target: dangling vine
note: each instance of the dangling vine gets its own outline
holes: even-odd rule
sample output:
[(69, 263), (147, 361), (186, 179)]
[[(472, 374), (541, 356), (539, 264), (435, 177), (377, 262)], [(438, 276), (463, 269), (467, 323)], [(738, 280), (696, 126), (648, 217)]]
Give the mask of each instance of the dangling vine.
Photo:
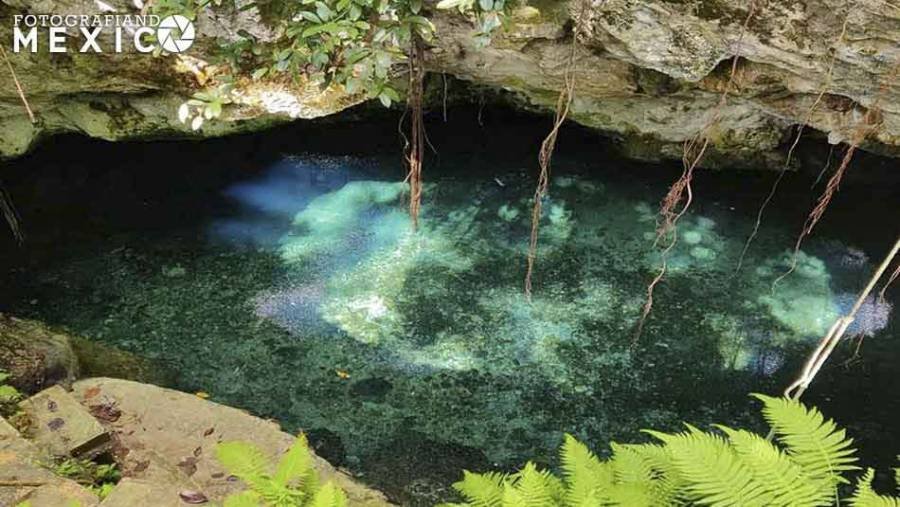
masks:
[(702, 160), (710, 144), (712, 131), (719, 122), (721, 112), (726, 105), (736, 77), (741, 45), (750, 22), (756, 11), (756, 3), (752, 1), (738, 36), (728, 80), (717, 104), (711, 112), (709, 119), (696, 135), (685, 143), (682, 156), (683, 171), (679, 178), (672, 184), (662, 202), (659, 214), (661, 222), (658, 226), (654, 247), (658, 246), (671, 236), (667, 245), (661, 249), (661, 268), (647, 287), (647, 298), (644, 305), (632, 339), (632, 346), (636, 345), (642, 333), (644, 325), (650, 313), (653, 303), (654, 289), (666, 274), (668, 255), (677, 243), (677, 222), (688, 210), (693, 198), (691, 185), (694, 171)]
[(423, 43), (420, 37), (414, 34), (411, 40), (409, 54), (409, 89), (407, 95), (407, 107), (411, 114), (410, 135), (404, 150), (408, 169), (407, 180), (410, 188), (409, 205), (409, 211), (414, 230), (417, 229), (421, 205), (422, 187), (421, 175), (426, 141), (423, 118), (424, 80), (425, 76)]
[(856, 150), (861, 143), (879, 128), (883, 120), (880, 108), (881, 102), (889, 86), (893, 81), (900, 70), (900, 64), (897, 64), (885, 77), (879, 86), (877, 93), (873, 102), (857, 125), (850, 137), (847, 148), (840, 164), (832, 175), (814, 207), (809, 214), (795, 243), (791, 258), (791, 263), (788, 269), (773, 281), (772, 290), (774, 291), (778, 283), (793, 272), (796, 268), (800, 249), (803, 241), (812, 231), (824, 214), (834, 195), (837, 191)]
[[(24, 241), (24, 236), (20, 224), (20, 218), (13, 205), (11, 198), (5, 190), (0, 186), (0, 211), (10, 228), (16, 241), (21, 245)], [(0, 44), (0, 57), (2, 57), (11, 75), (17, 93), (32, 124), (36, 124), (37, 120), (32, 110), (13, 66), (4, 47)]]
[(538, 156), (539, 168), (538, 182), (534, 193), (530, 235), (525, 278), (524, 283), (524, 292), (527, 299), (531, 299), (533, 287), (532, 281), (539, 236), (539, 226), (542, 213), (543, 200), (549, 189), (550, 166), (559, 130), (566, 119), (574, 96), (575, 84), (575, 65), (578, 43), (578, 31), (579, 21), (583, 16), (585, 5), (581, 2), (579, 15), (574, 19), (572, 33), (572, 45), (570, 54), (564, 70), (564, 85), (557, 100), (553, 126), (541, 145)]
[[(832, 48), (830, 61), (820, 89), (813, 103), (807, 111), (797, 130), (796, 134), (786, 156), (785, 161), (768, 194), (758, 210), (756, 221), (753, 229), (745, 243), (736, 266), (735, 273), (740, 271), (747, 253), (760, 228), (764, 211), (775, 195), (779, 185), (789, 168), (795, 150), (805, 129), (809, 124), (815, 111), (821, 102), (825, 94), (831, 86), (838, 50), (845, 40), (849, 17), (849, 12), (853, 7), (854, 3), (849, 8), (843, 22), (841, 31)], [(821, 176), (827, 169), (831, 159), (831, 150)]]

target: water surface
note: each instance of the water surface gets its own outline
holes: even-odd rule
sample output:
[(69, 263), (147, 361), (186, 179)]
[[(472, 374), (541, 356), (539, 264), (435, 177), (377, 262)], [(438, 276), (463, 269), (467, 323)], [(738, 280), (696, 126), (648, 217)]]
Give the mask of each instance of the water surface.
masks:
[[(679, 241), (669, 259), (669, 274), (656, 291), (654, 308), (638, 342), (632, 341), (646, 286), (661, 261), (653, 246), (657, 203), (680, 168), (622, 161), (595, 135), (574, 128), (563, 133), (541, 227), (534, 296), (529, 302), (522, 292), (535, 166), (533, 153), (547, 121), (528, 117), (500, 118), (480, 126), (462, 112), (457, 123), (435, 126), (420, 229), (413, 233), (405, 212), (405, 190), (393, 123), (328, 124), (200, 143), (109, 144), (75, 138), (60, 139), (3, 170), (21, 209), (30, 239), (24, 248), (4, 247), (0, 311), (41, 320), (151, 359), (172, 373), (174, 388), (209, 391), (214, 399), (278, 419), (288, 431), (307, 430), (321, 455), (356, 472), (404, 502), (426, 504), (443, 497), (460, 468), (510, 467), (529, 457), (552, 464), (563, 431), (572, 433), (602, 452), (609, 440), (637, 440), (640, 428), (676, 429), (680, 421), (760, 426), (749, 392), (779, 392), (838, 314), (846, 310), (897, 230), (882, 219), (896, 216), (897, 174), (872, 170), (868, 181), (847, 182), (815, 235), (803, 245), (795, 272), (773, 288), (773, 281), (788, 267), (794, 238), (815, 196), (815, 171), (788, 176), (739, 272), (736, 263), (774, 173), (702, 172), (696, 178), (693, 209), (679, 223)], [(868, 456), (888, 467), (898, 447), (890, 415), (900, 409), (894, 364), (899, 331), (890, 318), (892, 291), (886, 303), (869, 303), (852, 331), (865, 340), (847, 340), (808, 397), (853, 431)]]

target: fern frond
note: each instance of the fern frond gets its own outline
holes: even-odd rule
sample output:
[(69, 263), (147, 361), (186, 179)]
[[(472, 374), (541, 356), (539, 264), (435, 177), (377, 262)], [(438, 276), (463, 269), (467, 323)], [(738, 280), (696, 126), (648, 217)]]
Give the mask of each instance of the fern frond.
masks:
[(780, 442), (784, 444), (791, 459), (801, 467), (809, 478), (814, 481), (823, 480), (834, 486), (849, 482), (841, 476), (842, 472), (859, 469), (852, 464), (857, 461), (854, 455), (856, 451), (852, 446), (852, 439), (847, 438), (845, 430), (839, 429), (832, 419), (826, 420), (816, 408), (807, 408), (799, 402), (785, 398), (776, 398), (758, 394), (752, 394), (764, 403), (763, 414), (767, 421), (772, 427)]
[(517, 493), (516, 497), (521, 499), (523, 507), (555, 507), (563, 496), (563, 487), (561, 481), (546, 470), (538, 470), (534, 462), (528, 462), (521, 471), (513, 475), (507, 483), (513, 486)]
[[(659, 505), (668, 505), (656, 501), (654, 492), (650, 483), (625, 483), (623, 484), (616, 484), (609, 488), (607, 496), (607, 503), (611, 505), (626, 507), (649, 507)], [(592, 505), (596, 506), (602, 504), (597, 503)]]
[(307, 507), (347, 507), (347, 499), (343, 491), (332, 483), (328, 482), (324, 486), (320, 488), (307, 504)]
[(251, 490), (247, 490), (239, 493), (233, 494), (227, 497), (224, 502), (224, 507), (259, 507), (262, 503), (262, 499), (258, 494)]
[(623, 446), (638, 454), (653, 471), (652, 492), (654, 502), (659, 505), (679, 505), (686, 502), (682, 495), (684, 482), (680, 476), (669, 451), (665, 446), (648, 443), (646, 444), (629, 444)]
[(525, 499), (519, 491), (513, 487), (511, 483), (506, 483), (503, 487), (500, 507), (526, 507)]
[(268, 482), (268, 462), (266, 456), (254, 445), (244, 442), (237, 441), (220, 443), (216, 447), (216, 454), (217, 458), (230, 474), (236, 476), (255, 489), (262, 487)]
[(872, 483), (875, 474), (874, 469), (869, 468), (858, 482), (856, 490), (850, 501), (851, 506), (856, 507), (900, 507), (900, 498), (878, 495), (872, 488)]
[(561, 451), (561, 467), (566, 486), (565, 497), (566, 505), (574, 507), (592, 505), (599, 505), (604, 490), (608, 489), (613, 484), (613, 476), (612, 467), (600, 461), (586, 446), (570, 435), (566, 433)]
[(761, 496), (767, 505), (800, 507), (809, 506), (832, 505), (833, 489), (827, 484), (810, 481), (800, 466), (795, 463), (782, 451), (761, 436), (744, 430), (736, 430), (723, 426), (717, 427), (728, 436), (734, 450), (757, 482), (765, 488), (765, 495)]
[(734, 505), (750, 506), (764, 505), (764, 488), (754, 480), (749, 472), (725, 440), (719, 436), (703, 432), (687, 424), (689, 431), (673, 435), (652, 431), (646, 432), (665, 443), (673, 458), (673, 462), (680, 475), (685, 481), (684, 489), (691, 499), (700, 504), (717, 506)]
[(276, 469), (273, 479), (276, 483), (286, 487), (291, 480), (301, 480), (306, 486), (305, 476), (315, 472), (312, 466), (312, 457), (309, 450), (307, 438), (304, 434), (300, 434), (294, 443), (281, 459)]
[(502, 507), (504, 495), (504, 488), (507, 478), (507, 474), (496, 473), (476, 474), (465, 470), (463, 480), (453, 484), (454, 488), (461, 493), (471, 507)]

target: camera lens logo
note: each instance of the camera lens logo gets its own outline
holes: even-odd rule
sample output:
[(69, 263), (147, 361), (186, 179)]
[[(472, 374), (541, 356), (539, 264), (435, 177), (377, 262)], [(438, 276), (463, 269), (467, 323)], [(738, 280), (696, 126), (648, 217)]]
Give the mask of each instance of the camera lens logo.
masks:
[(185, 51), (191, 47), (194, 41), (195, 35), (195, 28), (192, 22), (184, 16), (178, 15), (171, 15), (161, 20), (157, 29), (157, 39), (164, 50), (171, 53), (180, 53)]

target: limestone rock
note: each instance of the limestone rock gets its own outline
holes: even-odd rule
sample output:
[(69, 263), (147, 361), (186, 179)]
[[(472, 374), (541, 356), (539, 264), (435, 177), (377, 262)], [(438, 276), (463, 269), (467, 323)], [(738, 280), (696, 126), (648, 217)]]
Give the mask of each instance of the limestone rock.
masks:
[[(160, 483), (171, 483), (177, 479), (185, 487), (203, 493), (212, 501), (222, 501), (227, 495), (244, 488), (239, 482), (231, 481), (214, 456), (215, 445), (221, 441), (250, 440), (275, 461), (293, 442), (295, 437), (281, 431), (277, 424), (254, 417), (243, 411), (204, 400), (194, 395), (134, 382), (105, 378), (92, 378), (75, 382), (72, 394), (88, 408), (101, 405), (114, 406), (120, 412), (117, 418), (103, 421), (108, 430), (114, 433), (120, 448), (126, 449), (124, 474), (138, 480)], [(323, 480), (333, 480), (347, 493), (351, 506), (376, 506), (389, 505), (383, 495), (358, 483), (317, 456), (314, 463)], [(139, 496), (147, 493), (145, 483), (126, 486)], [(171, 470), (180, 470), (180, 476), (171, 477)], [(161, 478), (160, 474), (169, 474), (168, 478)], [(169, 488), (169, 498), (174, 490)]]
[(52, 456), (92, 457), (106, 451), (110, 440), (109, 435), (93, 416), (67, 392), (61, 386), (53, 386), (22, 402), (20, 406), (27, 414), (31, 423), (28, 430), (29, 435), (39, 448), (43, 449)]
[(0, 480), (10, 484), (0, 487), (0, 506), (15, 505), (27, 500), (35, 507), (54, 507), (67, 504), (71, 500), (77, 500), (85, 507), (95, 506), (98, 501), (97, 497), (71, 480), (60, 478), (40, 465), (42, 457), (40, 452), (36, 446), (24, 438), (10, 425), (0, 417)]
[[(448, 73), (477, 84), (511, 91), (522, 107), (546, 112), (554, 107), (571, 49), (570, 25), (578, 26), (575, 73), (576, 91), (570, 118), (617, 138), (630, 156), (641, 158), (681, 158), (681, 145), (717, 117), (705, 166), (777, 167), (792, 126), (806, 121), (834, 143), (845, 141), (860, 128), (869, 108), (878, 107), (877, 127), (862, 148), (900, 157), (900, 12), (878, 0), (751, 3), (743, 0), (568, 0), (561, 2), (534, 2), (513, 12), (506, 27), (497, 31), (487, 49), (475, 46), (473, 21), (455, 12), (429, 12), (438, 30), (426, 56), (431, 71)], [(187, 55), (157, 57), (135, 54), (10, 55), (40, 121), (36, 126), (28, 122), (8, 72), (0, 72), (0, 156), (14, 156), (27, 150), (40, 135), (71, 130), (110, 140), (163, 137), (207, 137), (266, 127), (277, 122), (332, 114), (363, 100), (333, 86), (321, 91), (317, 83), (286, 84), (238, 79), (239, 90), (221, 117), (194, 133), (176, 119), (177, 106), (191, 94), (209, 85), (219, 70), (212, 63), (218, 42), (234, 41), (245, 31), (267, 43), (279, 33), (256, 8), (242, 0), (243, 10), (224, 7), (202, 10), (197, 20), (198, 40)], [(95, 14), (104, 2), (68, 0), (33, 2), (2, 0), (0, 13), (40, 12)], [(735, 55), (740, 57), (730, 99), (718, 107)], [(133, 4), (123, 0), (105, 2), (119, 13), (135, 12)], [(1, 26), (0, 33), (7, 41), (9, 26)]]
[(10, 374), (9, 383), (24, 393), (34, 393), (48, 386), (60, 383), (67, 385), (74, 381), (79, 372), (77, 358), (66, 335), (55, 332), (38, 322), (14, 318), (0, 313), (0, 368)]

